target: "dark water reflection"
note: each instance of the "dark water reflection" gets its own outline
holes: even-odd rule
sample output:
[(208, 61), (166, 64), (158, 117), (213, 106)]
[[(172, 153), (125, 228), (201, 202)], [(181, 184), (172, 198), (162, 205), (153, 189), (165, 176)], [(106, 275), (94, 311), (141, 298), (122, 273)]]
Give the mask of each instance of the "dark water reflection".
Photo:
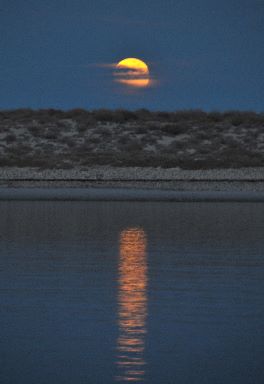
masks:
[(264, 316), (264, 203), (199, 203), (65, 202), (0, 202), (0, 384), (68, 384), (132, 382), (158, 384), (162, 383), (199, 384), (262, 384), (264, 380), (263, 358), (264, 340), (263, 328)]

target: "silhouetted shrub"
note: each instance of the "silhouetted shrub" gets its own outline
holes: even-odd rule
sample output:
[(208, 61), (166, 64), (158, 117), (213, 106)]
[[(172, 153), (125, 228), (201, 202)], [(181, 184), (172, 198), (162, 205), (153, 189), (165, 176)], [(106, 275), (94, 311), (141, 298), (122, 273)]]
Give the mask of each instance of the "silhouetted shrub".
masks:
[(126, 110), (121, 109), (114, 111), (114, 115), (115, 121), (121, 123), (129, 121), (137, 120), (138, 117), (137, 116), (134, 112)]
[(98, 130), (98, 134), (103, 136), (104, 137), (108, 137), (112, 136), (112, 134), (111, 130), (107, 129), (109, 128), (103, 127)]
[(190, 121), (203, 121), (207, 119), (207, 113), (200, 110), (184, 110), (180, 111), (177, 111), (171, 114), (171, 121), (175, 122)]
[(8, 134), (5, 138), (6, 143), (10, 144), (11, 143), (15, 142), (17, 140), (16, 135), (12, 134)]
[(93, 111), (93, 115), (96, 120), (96, 121), (107, 122), (111, 122), (115, 121), (114, 116), (114, 112), (109, 110), (104, 109), (101, 109)]
[(64, 113), (64, 118), (68, 119), (79, 120), (86, 119), (90, 117), (91, 117), (91, 113), (83, 109), (77, 108), (68, 111)]
[(128, 152), (128, 153), (141, 151), (143, 149), (142, 145), (140, 141), (136, 139), (132, 139), (134, 140), (129, 140), (129, 142), (125, 144), (123, 144), (120, 147), (121, 150), (124, 151)]
[(217, 123), (222, 121), (223, 119), (223, 115), (219, 112), (215, 112), (217, 111), (208, 113), (207, 118), (210, 121), (214, 123)]
[(142, 121), (150, 121), (152, 120), (154, 115), (152, 115), (152, 114), (149, 110), (145, 109), (138, 109), (140, 110), (136, 110), (135, 113), (137, 120)]
[(165, 133), (172, 135), (178, 135), (184, 133), (185, 133), (188, 131), (189, 127), (186, 123), (177, 123), (179, 124), (173, 123), (175, 124), (167, 124), (162, 126), (161, 129), (162, 132)]

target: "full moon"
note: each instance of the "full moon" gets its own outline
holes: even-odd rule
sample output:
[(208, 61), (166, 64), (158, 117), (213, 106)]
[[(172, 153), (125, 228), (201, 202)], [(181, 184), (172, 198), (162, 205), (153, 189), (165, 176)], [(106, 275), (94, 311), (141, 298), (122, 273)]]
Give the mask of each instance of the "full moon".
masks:
[(116, 64), (116, 70), (115, 75), (117, 79), (115, 80), (122, 84), (129, 86), (141, 88), (148, 87), (150, 84), (150, 75), (148, 65), (143, 61), (139, 59), (135, 58), (127, 58), (120, 61)]

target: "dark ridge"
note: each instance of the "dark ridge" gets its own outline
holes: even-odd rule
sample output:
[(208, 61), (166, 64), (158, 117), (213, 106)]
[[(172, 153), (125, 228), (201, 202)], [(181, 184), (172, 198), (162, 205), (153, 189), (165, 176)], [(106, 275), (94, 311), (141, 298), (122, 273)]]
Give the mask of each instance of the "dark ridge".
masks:
[(234, 168), (247, 167), (258, 167), (264, 165), (264, 113), (258, 113), (247, 111), (206, 112), (199, 110), (187, 110), (171, 112), (140, 110), (133, 111), (100, 109), (94, 110), (75, 109), (66, 111), (51, 109), (32, 110), (28, 109), (0, 110), (0, 167), (34, 167), (52, 169), (61, 168), (66, 169), (80, 166), (87, 167), (94, 165), (128, 166), (177, 167), (188, 169)]

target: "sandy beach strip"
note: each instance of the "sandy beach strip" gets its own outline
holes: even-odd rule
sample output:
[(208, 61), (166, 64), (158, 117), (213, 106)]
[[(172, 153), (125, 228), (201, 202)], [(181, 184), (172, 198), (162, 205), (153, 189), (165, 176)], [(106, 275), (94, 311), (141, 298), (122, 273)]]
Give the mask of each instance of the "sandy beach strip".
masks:
[(223, 169), (188, 170), (177, 168), (163, 168), (141, 167), (122, 167), (100, 166), (94, 166), (89, 168), (59, 169), (47, 169), (43, 170), (36, 168), (27, 168), (5, 167), (0, 168), (0, 181), (10, 180), (45, 180), (50, 181), (54, 180), (85, 181), (230, 181), (264, 181), (264, 167), (253, 168)]
[(125, 168), (100, 166), (88, 168), (42, 170), (34, 168), (0, 168), (0, 200), (106, 200), (171, 201), (264, 201), (264, 168), (223, 169), (209, 170), (184, 170), (177, 168), (164, 169), (158, 168)]

